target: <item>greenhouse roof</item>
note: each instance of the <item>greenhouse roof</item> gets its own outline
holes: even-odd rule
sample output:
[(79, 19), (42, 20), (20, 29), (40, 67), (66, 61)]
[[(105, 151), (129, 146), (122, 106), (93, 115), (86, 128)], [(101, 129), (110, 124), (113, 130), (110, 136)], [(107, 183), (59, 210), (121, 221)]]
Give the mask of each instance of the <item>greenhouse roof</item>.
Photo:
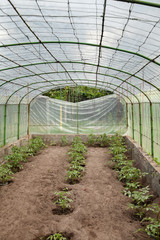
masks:
[(0, 104), (25, 102), (28, 94), (31, 100), (49, 90), (70, 86), (85, 85), (110, 90), (123, 97), (128, 101), (135, 99), (138, 103), (143, 97), (143, 101), (152, 101), (153, 95), (150, 99), (150, 93), (155, 94), (154, 99), (159, 102), (160, 98), (159, 90), (160, 84), (159, 78), (160, 74), (160, 0), (145, 1), (137, 0), (48, 0), (0, 0), (0, 58), (1, 62), (0, 71)]

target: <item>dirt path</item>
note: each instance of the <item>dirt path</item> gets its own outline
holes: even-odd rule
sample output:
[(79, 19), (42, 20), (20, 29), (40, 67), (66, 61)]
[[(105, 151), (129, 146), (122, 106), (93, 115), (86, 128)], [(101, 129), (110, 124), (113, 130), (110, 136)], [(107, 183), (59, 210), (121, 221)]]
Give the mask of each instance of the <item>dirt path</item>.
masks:
[[(24, 165), (24, 170), (15, 174), (15, 178), (14, 183), (0, 187), (0, 240), (32, 240), (39, 236), (43, 236), (51, 233), (60, 232), (65, 232), (74, 233), (72, 240), (146, 240), (151, 238), (142, 233), (134, 233), (140, 226), (139, 222), (133, 221), (130, 217), (130, 211), (126, 210), (128, 202), (128, 198), (124, 196), (121, 192), (123, 188), (121, 183), (117, 181), (115, 172), (108, 167), (108, 162), (109, 156), (104, 148), (88, 148), (86, 174), (80, 184), (70, 185), (65, 183), (65, 179), (67, 164), (67, 154), (66, 156), (67, 147), (49, 147), (40, 154)], [(62, 187), (70, 187), (74, 203), (74, 211), (67, 215), (53, 215), (52, 211), (53, 207), (53, 192), (58, 190)]]

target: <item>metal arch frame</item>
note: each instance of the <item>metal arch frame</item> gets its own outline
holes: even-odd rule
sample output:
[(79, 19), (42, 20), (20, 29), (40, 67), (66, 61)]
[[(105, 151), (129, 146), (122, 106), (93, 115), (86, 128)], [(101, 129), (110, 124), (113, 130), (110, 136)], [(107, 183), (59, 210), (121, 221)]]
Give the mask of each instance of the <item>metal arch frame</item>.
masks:
[[(1, 80), (5, 82), (1, 84), (0, 83), (0, 87), (8, 83), (11, 83), (17, 85), (21, 85), (19, 84), (14, 83), (15, 80), (31, 77), (35, 77), (47, 74), (50, 75), (48, 74), (63, 73), (67, 73), (64, 71), (55, 71), (53, 72), (44, 72), (36, 74), (27, 75), (14, 78), (7, 81), (5, 80)], [(151, 83), (146, 80), (144, 80), (141, 78), (137, 76), (132, 75), (124, 71), (117, 70), (116, 68), (105, 67), (105, 68), (116, 71), (121, 72), (125, 74), (127, 74), (140, 80), (147, 83), (149, 85), (155, 88), (156, 88), (156, 90), (160, 91), (160, 89)], [(74, 70), (70, 70), (67, 72), (72, 73), (79, 72), (83, 72), (79, 70), (78, 71)], [(125, 78), (124, 82), (127, 83), (128, 83)], [(97, 73), (94, 72), (90, 72), (95, 74)], [(50, 80), (46, 81), (44, 82), (50, 82), (48, 81)]]
[[(85, 43), (81, 42), (77, 42), (61, 41), (44, 41), (42, 42), (37, 42), (23, 43), (13, 44), (1, 45), (0, 48), (5, 47), (11, 47), (23, 45), (27, 45), (42, 44), (54, 44), (52, 43), (57, 44), (55, 43), (64, 44), (77, 44), (90, 46), (99, 47), (99, 45), (97, 44)], [(100, 47), (122, 52), (134, 55), (142, 58), (148, 61), (149, 61), (148, 64), (152, 62), (160, 66), (160, 63), (154, 60), (158, 57), (156, 57), (153, 59), (150, 58), (145, 56), (145, 55), (140, 54), (135, 52), (129, 51), (122, 49), (111, 47), (103, 45)], [(150, 103), (150, 107), (151, 125), (152, 125), (151, 130), (151, 141), (153, 144), (153, 117), (152, 108), (152, 104), (147, 95), (145, 94)], [(152, 147), (152, 156), (153, 154), (153, 145)], [(57, 63), (61, 64), (61, 62), (57, 61)], [(134, 76), (134, 74), (130, 75), (133, 76)]]
[[(34, 41), (36, 42), (25, 42), (21, 43), (9, 44), (0, 45), (0, 48), (14, 47), (19, 46), (32, 45), (55, 44), (65, 44), (82, 45), (94, 47), (99, 47), (99, 44), (87, 43), (83, 42), (61, 41), (44, 41), (38, 42)], [(101, 45), (102, 48), (113, 50), (130, 54), (137, 56), (149, 61), (150, 62), (152, 62), (160, 66), (160, 62), (155, 61), (155, 60), (148, 57), (142, 54), (136, 52), (130, 51), (123, 49), (113, 47), (105, 45)], [(60, 62), (62, 61), (57, 61), (58, 64), (62, 63)]]
[(156, 3), (149, 2), (137, 0), (115, 0), (113, 1), (118, 1), (122, 2), (131, 3), (143, 5), (147, 6), (160, 8), (160, 4)]
[[(22, 89), (28, 87), (26, 86), (22, 86), (22, 87), (18, 89), (10, 95), (10, 96), (7, 100), (5, 104), (5, 111), (4, 118), (5, 116), (4, 123), (4, 130), (5, 128), (4, 135), (4, 143), (6, 140), (5, 141), (6, 137), (6, 117), (7, 105), (10, 98), (17, 92)], [(141, 112), (141, 107), (139, 99), (133, 94), (132, 95), (137, 99), (139, 106), (139, 113), (140, 129), (140, 144), (142, 147), (142, 129)], [(112, 75), (98, 73), (98, 75), (101, 75), (110, 77), (115, 78), (121, 81), (121, 82), (126, 81), (122, 79), (114, 76)], [(146, 98), (147, 98), (149, 102), (151, 102), (149, 98), (142, 90), (130, 83), (128, 83), (128, 84), (137, 89), (144, 94)], [(29, 85), (33, 85), (39, 83), (43, 83), (41, 82), (34, 82), (36, 83), (32, 83)], [(43, 73), (45, 74), (49, 74), (58, 73), (56, 72), (51, 72), (47, 73)], [(88, 72), (86, 70), (85, 73), (94, 74), (96, 73), (92, 72)], [(133, 110), (132, 108), (132, 124), (133, 122)], [(70, 71), (73, 72), (81, 72), (83, 73), (84, 71)], [(133, 140), (134, 138), (134, 128), (132, 129), (133, 131)], [(19, 107), (18, 109), (18, 113), (20, 113)], [(55, 81), (57, 82), (57, 80), (52, 80)], [(47, 82), (45, 81), (44, 81), (45, 83)], [(65, 72), (64, 70), (63, 73)], [(107, 82), (102, 82), (105, 83)], [(119, 85), (114, 85), (117, 86)], [(35, 90), (34, 88), (33, 91)], [(127, 91), (129, 92), (128, 89)], [(40, 73), (39, 75), (41, 75)], [(52, 82), (51, 80), (50, 82)], [(99, 82), (101, 82), (100, 80)], [(124, 87), (123, 89), (125, 89)], [(134, 125), (133, 123), (132, 125)], [(133, 107), (133, 104), (132, 105)], [(19, 117), (18, 118), (19, 120)]]
[[(125, 74), (130, 75), (130, 77), (134, 77), (142, 81), (143, 82), (144, 82), (155, 88), (156, 90), (160, 91), (160, 88), (159, 88), (155, 85), (149, 82), (148, 81), (137, 76), (128, 72), (115, 68), (104, 66), (101, 65), (98, 67), (103, 68), (104, 68), (116, 71), (121, 72)], [(0, 69), (0, 71), (4, 71), (12, 69), (14, 69), (22, 67), (22, 68), (27, 66), (32, 66), (44, 64), (47, 64), (58, 63), (54, 61), (50, 61), (48, 62), (42, 62), (30, 64), (23, 65), (21, 66), (17, 66), (12, 68)], [(40, 77), (40, 74), (36, 74), (34, 75), (28, 75), (20, 77), (14, 78), (10, 80), (6, 81), (4, 79), (3, 81), (5, 81), (5, 82), (0, 85), (0, 87), (6, 84), (11, 82), (12, 84), (12, 81), (22, 78), (26, 78), (32, 76), (37, 76), (39, 75)], [(85, 63), (74, 61), (62, 61), (62, 63), (69, 63), (73, 64), (72, 63), (88, 65), (94, 66), (96, 67), (97, 65), (96, 64), (88, 63), (85, 62)], [(128, 83), (125, 79), (124, 82)], [(56, 72), (54, 73), (58, 73), (60, 72)], [(48, 73), (43, 73), (46, 74)], [(73, 72), (75, 72), (74, 70)], [(134, 85), (133, 87), (135, 87)], [(64, 72), (65, 74), (65, 71)]]
[[(122, 93), (117, 90), (115, 91), (119, 92), (122, 96), (123, 95), (127, 98), (128, 98), (130, 102), (132, 105), (132, 117), (133, 133), (133, 138), (134, 136), (134, 125), (133, 110), (133, 104), (130, 98), (126, 95)], [(21, 99), (18, 105), (18, 118), (19, 120), (20, 110), (20, 105), (22, 101), (27, 95), (26, 93)], [(138, 103), (139, 105), (140, 103), (139, 99), (132, 93), (132, 92), (128, 91), (129, 93), (135, 97)], [(103, 81), (98, 81), (102, 83), (102, 87), (104, 87), (104, 82), (106, 86), (107, 83)], [(18, 133), (17, 135), (19, 139), (19, 126), (20, 124), (18, 120)], [(33, 100), (34, 99), (41, 94), (41, 93), (37, 95), (30, 101), (30, 104)], [(140, 129), (141, 127), (141, 114), (139, 119), (140, 123)], [(122, 87), (119, 88), (126, 90), (124, 91), (127, 91), (127, 89)], [(109, 89), (115, 90), (114, 89), (114, 88), (109, 87)], [(118, 85), (114, 84), (110, 83), (112, 84), (111, 85), (116, 86)], [(87, 81), (88, 83), (88, 80), (84, 79), (83, 80), (83, 81)], [(30, 92), (30, 93), (34, 91), (33, 88)], [(54, 89), (56, 89), (60, 88), (57, 86), (58, 87)], [(38, 87), (37, 89), (38, 89), (42, 87)], [(141, 135), (140, 138), (141, 140)], [(53, 79), (52, 81), (54, 81)], [(72, 85), (71, 83), (70, 85)], [(47, 85), (46, 87), (48, 87)], [(45, 90), (44, 92), (46, 92)]]
[[(148, 100), (149, 102), (151, 101), (147, 94), (139, 88), (131, 83), (126, 82), (128, 83), (127, 84), (133, 87), (143, 94)], [(124, 82), (126, 81), (124, 80), (123, 79), (110, 74), (108, 74), (98, 73), (98, 75), (109, 77), (117, 79), (123, 83)], [(22, 89), (27, 87), (28, 85), (27, 83), (27, 85), (23, 85), (23, 86), (12, 93), (7, 100), (5, 104), (7, 104), (10, 99), (14, 94)], [(87, 71), (81, 71), (77, 70), (79, 71), (67, 71), (70, 73), (82, 73), (95, 74), (95, 72)], [(39, 75), (43, 75), (47, 74), (45, 75), (60, 73), (65, 73), (64, 71), (61, 71), (57, 72), (52, 72), (40, 73)], [(41, 83), (46, 83), (46, 81), (40, 81), (36, 82), (33, 82), (29, 84), (29, 86), (30, 86)], [(54, 83), (54, 81), (57, 83), (59, 81), (66, 81), (66, 79), (64, 80), (65, 79), (59, 80), (58, 78), (58, 80), (53, 80)], [(30, 77), (30, 75), (28, 76), (22, 76), (25, 77)], [(47, 81), (50, 83), (52, 82), (52, 81)], [(115, 85), (118, 87), (119, 89), (119, 85)], [(74, 80), (78, 80), (80, 79), (76, 79)], [(33, 90), (35, 90), (34, 87)], [(19, 79), (18, 77), (17, 79)], [(109, 82), (108, 84), (110, 84)], [(2, 86), (1, 84), (0, 86)], [(88, 80), (89, 82), (89, 79)]]
[[(5, 144), (6, 134), (6, 119), (7, 105), (9, 100), (14, 94), (15, 93), (24, 88), (28, 86), (24, 86), (20, 88), (14, 92), (10, 96), (7, 100), (5, 104), (5, 112), (4, 117), (5, 115), (4, 122), (4, 130), (5, 128), (4, 135), (4, 142)], [(141, 114), (139, 115), (140, 123), (140, 144), (142, 147), (142, 129), (141, 118)], [(116, 77), (112, 75), (98, 73), (98, 75), (106, 76), (115, 78), (121, 81), (122, 83), (123, 81), (123, 79)], [(131, 85), (131, 86), (136, 88), (140, 91), (145, 95), (141, 89), (140, 89), (129, 83), (129, 85)], [(135, 96), (135, 97), (137, 100), (139, 104), (139, 112), (141, 108), (139, 99)], [(96, 74), (93, 72), (88, 72), (86, 70), (85, 73)], [(133, 121), (133, 113), (132, 114), (132, 125), (134, 126)], [(36, 83), (32, 83), (29, 85), (33, 85), (38, 83), (37, 81)], [(134, 138), (134, 127), (133, 128), (133, 140)], [(20, 113), (19, 106), (18, 108), (18, 113)], [(150, 100), (146, 94), (147, 99), (150, 101)], [(79, 72), (83, 72), (85, 71), (77, 71)], [(52, 80), (55, 81), (57, 82), (57, 80)], [(48, 74), (50, 73), (46, 73), (44, 74)], [(19, 116), (18, 114), (18, 118), (19, 120)], [(43, 82), (39, 82), (40, 83), (41, 83)], [(70, 72), (69, 70), (68, 72)], [(76, 70), (75, 72), (77, 72)], [(60, 81), (62, 81), (61, 79)], [(117, 86), (116, 84), (115, 86)], [(133, 93), (132, 95), (134, 95)], [(132, 111), (133, 112), (133, 109)]]

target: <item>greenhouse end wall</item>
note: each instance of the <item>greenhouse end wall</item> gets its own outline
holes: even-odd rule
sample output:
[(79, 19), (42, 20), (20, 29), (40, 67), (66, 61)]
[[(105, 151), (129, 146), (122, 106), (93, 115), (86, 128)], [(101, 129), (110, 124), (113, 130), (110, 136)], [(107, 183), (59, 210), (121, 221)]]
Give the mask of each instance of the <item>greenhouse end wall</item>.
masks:
[[(100, 134), (104, 133), (109, 134), (113, 134), (117, 132), (131, 136), (148, 154), (152, 155), (155, 160), (160, 163), (160, 103), (156, 102), (151, 104), (146, 102), (129, 104), (127, 103), (128, 107), (127, 114), (126, 111), (126, 103), (113, 94), (112, 96), (107, 96), (100, 98), (77, 103), (72, 103), (40, 96), (31, 102), (30, 108), (29, 131), (30, 134), (89, 134)], [(2, 146), (6, 144), (11, 143), (24, 136), (28, 133), (28, 104), (0, 104), (0, 145)], [(152, 119), (151, 116), (151, 108), (152, 110)], [(127, 120), (126, 113), (129, 118)]]
[(109, 95), (111, 96), (107, 96), (91, 100), (74, 103), (53, 99), (42, 97), (37, 98), (33, 101), (31, 105), (30, 116), (30, 131), (31, 133), (66, 134), (90, 134), (92, 133), (97, 134), (104, 133), (109, 134), (113, 134), (116, 132), (123, 134), (126, 132), (126, 103), (114, 95)]

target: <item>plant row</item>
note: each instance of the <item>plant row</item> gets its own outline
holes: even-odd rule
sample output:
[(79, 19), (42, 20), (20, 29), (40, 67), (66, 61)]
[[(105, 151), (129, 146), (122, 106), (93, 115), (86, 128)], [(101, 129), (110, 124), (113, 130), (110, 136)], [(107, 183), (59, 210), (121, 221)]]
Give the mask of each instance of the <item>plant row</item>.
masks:
[[(110, 141), (111, 141), (111, 137), (106, 135), (105, 132), (104, 134), (96, 136), (97, 135), (91, 134), (89, 135), (86, 143), (85, 144), (90, 147), (109, 147)], [(58, 141), (60, 142), (57, 142), (53, 140), (50, 143), (51, 146), (54, 146), (59, 145), (63, 147), (69, 145), (69, 142), (66, 136), (62, 136), (60, 140)]]
[(14, 173), (23, 169), (23, 163), (26, 162), (27, 162), (28, 157), (35, 155), (39, 150), (45, 147), (45, 145), (43, 141), (40, 137), (36, 137), (38, 138), (31, 139), (28, 144), (22, 147), (18, 147), (16, 146), (12, 147), (12, 153), (4, 157), (5, 163), (3, 163), (0, 167), (0, 183), (3, 184), (12, 180), (13, 179), (13, 175)]
[[(71, 145), (67, 153), (68, 153), (69, 157), (68, 160), (70, 164), (67, 171), (66, 181), (71, 184), (74, 184), (79, 182), (85, 171), (85, 163), (86, 165), (85, 158), (86, 148), (82, 141), (80, 137), (76, 136), (73, 140)], [(60, 191), (58, 191), (54, 192), (55, 198), (56, 198), (54, 202), (52, 203), (57, 207), (51, 211), (55, 214), (65, 214), (69, 213), (73, 211), (72, 205), (71, 205), (73, 201), (71, 197), (70, 198), (71, 193), (70, 193), (68, 188), (65, 188)], [(44, 239), (49, 240), (66, 240), (71, 238), (66, 238), (63, 233), (56, 233), (50, 235), (46, 238)], [(68, 141), (66, 137), (64, 136), (60, 139), (61, 146), (64, 146), (68, 145)], [(52, 146), (56, 145), (55, 141), (54, 144), (51, 143)]]
[(81, 138), (77, 136), (73, 138), (72, 144), (69, 149), (68, 152), (69, 157), (68, 160), (70, 164), (70, 165), (67, 172), (66, 181), (70, 183), (71, 184), (78, 183), (81, 179), (83, 175), (84, 175), (86, 162), (85, 155), (87, 151), (86, 147), (82, 142)]
[(160, 239), (160, 207), (157, 203), (152, 203), (153, 199), (153, 195), (151, 193), (149, 186), (142, 186), (144, 176), (148, 173), (142, 173), (139, 169), (134, 166), (134, 160), (128, 160), (126, 155), (127, 151), (124, 141), (123, 137), (117, 134), (110, 140), (110, 145), (109, 149), (112, 156), (113, 156), (111, 160), (112, 166), (118, 173), (118, 179), (124, 183), (124, 187), (123, 194), (131, 198), (131, 203), (129, 204), (129, 208), (133, 209), (137, 218), (145, 225), (145, 229), (138, 229), (140, 230), (144, 230), (148, 235), (153, 237), (156, 239)]

